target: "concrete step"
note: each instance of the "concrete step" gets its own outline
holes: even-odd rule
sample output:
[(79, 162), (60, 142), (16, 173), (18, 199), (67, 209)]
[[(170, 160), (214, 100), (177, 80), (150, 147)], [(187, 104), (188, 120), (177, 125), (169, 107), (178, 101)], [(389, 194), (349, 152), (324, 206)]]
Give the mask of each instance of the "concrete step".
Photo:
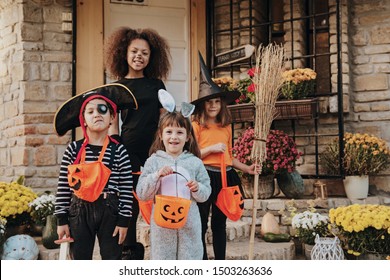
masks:
[[(266, 242), (259, 238), (255, 238), (253, 246), (253, 260), (292, 260), (296, 259), (295, 247), (293, 242), (270, 243)], [(249, 252), (249, 238), (234, 242), (227, 242), (226, 256), (226, 260), (248, 260)], [(207, 246), (208, 257), (210, 260), (214, 259), (214, 255), (212, 246), (211, 244)]]
[[(248, 259), (249, 249), (250, 223), (241, 220), (234, 222), (227, 220), (227, 248), (226, 259), (231, 260), (244, 260)], [(290, 260), (295, 259), (295, 247), (293, 242), (279, 243), (268, 243), (257, 237), (255, 237), (254, 246), (254, 251), (253, 259), (270, 260)], [(145, 248), (145, 260), (150, 259), (150, 226), (146, 224), (143, 220), (140, 220), (138, 224), (137, 237), (138, 235), (138, 241), (144, 244)], [(41, 243), (40, 238), (36, 238), (40, 252), (39, 260), (55, 260), (59, 258), (59, 249), (45, 249)], [(206, 236), (208, 245), (207, 246), (208, 255), (209, 259), (214, 259), (214, 255), (212, 245), (212, 234), (210, 228)], [(93, 258), (95, 260), (100, 260), (99, 247), (98, 243), (96, 240)]]

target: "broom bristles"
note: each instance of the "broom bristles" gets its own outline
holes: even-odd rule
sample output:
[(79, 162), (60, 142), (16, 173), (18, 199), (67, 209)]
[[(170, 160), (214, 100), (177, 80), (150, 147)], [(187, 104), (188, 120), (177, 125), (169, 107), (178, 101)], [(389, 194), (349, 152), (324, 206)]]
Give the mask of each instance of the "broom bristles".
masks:
[(261, 165), (266, 158), (266, 140), (272, 123), (276, 116), (276, 109), (275, 104), (279, 95), (280, 89), (283, 83), (282, 76), (284, 57), (284, 50), (282, 46), (273, 44), (264, 47), (261, 45), (258, 47), (256, 57), (256, 69), (254, 77), (252, 79), (255, 85), (255, 116), (254, 135), (255, 139), (251, 155), (252, 161), (261, 166)]

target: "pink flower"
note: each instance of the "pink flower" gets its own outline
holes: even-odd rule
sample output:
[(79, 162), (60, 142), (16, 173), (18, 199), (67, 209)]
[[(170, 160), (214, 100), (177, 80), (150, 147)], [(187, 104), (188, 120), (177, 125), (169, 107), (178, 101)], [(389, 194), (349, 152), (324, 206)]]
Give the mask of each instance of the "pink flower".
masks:
[[(266, 152), (267, 156), (265, 162), (263, 162), (263, 167), (262, 174), (272, 174), (284, 172), (294, 172), (296, 160), (303, 154), (296, 149), (296, 145), (293, 139), (282, 131), (278, 130), (271, 130), (266, 141)], [(251, 153), (253, 146), (254, 129), (250, 127), (236, 140), (233, 149), (233, 155), (241, 162), (247, 164), (251, 164)]]

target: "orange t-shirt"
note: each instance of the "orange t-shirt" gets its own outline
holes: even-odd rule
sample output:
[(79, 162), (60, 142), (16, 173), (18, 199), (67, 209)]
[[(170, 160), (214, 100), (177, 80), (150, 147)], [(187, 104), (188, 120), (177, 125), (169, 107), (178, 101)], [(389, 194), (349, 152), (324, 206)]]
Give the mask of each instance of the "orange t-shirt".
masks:
[[(200, 126), (197, 122), (192, 122), (194, 133), (200, 149), (219, 143), (223, 143), (229, 148), (225, 150), (225, 162), (226, 166), (232, 166), (232, 129), (230, 125), (223, 127), (216, 124), (212, 124), (207, 127)], [(220, 167), (220, 153), (212, 153), (201, 159), (204, 164), (216, 167)]]

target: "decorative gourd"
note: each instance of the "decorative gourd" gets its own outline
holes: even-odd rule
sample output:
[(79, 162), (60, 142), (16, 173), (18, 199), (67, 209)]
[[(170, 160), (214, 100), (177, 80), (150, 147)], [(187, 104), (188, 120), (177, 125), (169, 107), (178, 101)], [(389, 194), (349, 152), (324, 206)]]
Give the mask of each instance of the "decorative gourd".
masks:
[(20, 235), (15, 235), (7, 239), (4, 244), (3, 251), (2, 260), (38, 260), (39, 250), (37, 244), (31, 236), (22, 234)]
[(280, 233), (280, 228), (278, 223), (275, 218), (275, 216), (271, 213), (267, 212), (263, 217), (261, 225), (260, 233), (262, 237), (263, 236), (267, 233), (281, 234)]
[(286, 234), (276, 234), (269, 232), (267, 233), (265, 233), (263, 237), (264, 241), (269, 242), (274, 242), (272, 243), (281, 242), (289, 242), (291, 238), (291, 236), (290, 235), (285, 233)]

